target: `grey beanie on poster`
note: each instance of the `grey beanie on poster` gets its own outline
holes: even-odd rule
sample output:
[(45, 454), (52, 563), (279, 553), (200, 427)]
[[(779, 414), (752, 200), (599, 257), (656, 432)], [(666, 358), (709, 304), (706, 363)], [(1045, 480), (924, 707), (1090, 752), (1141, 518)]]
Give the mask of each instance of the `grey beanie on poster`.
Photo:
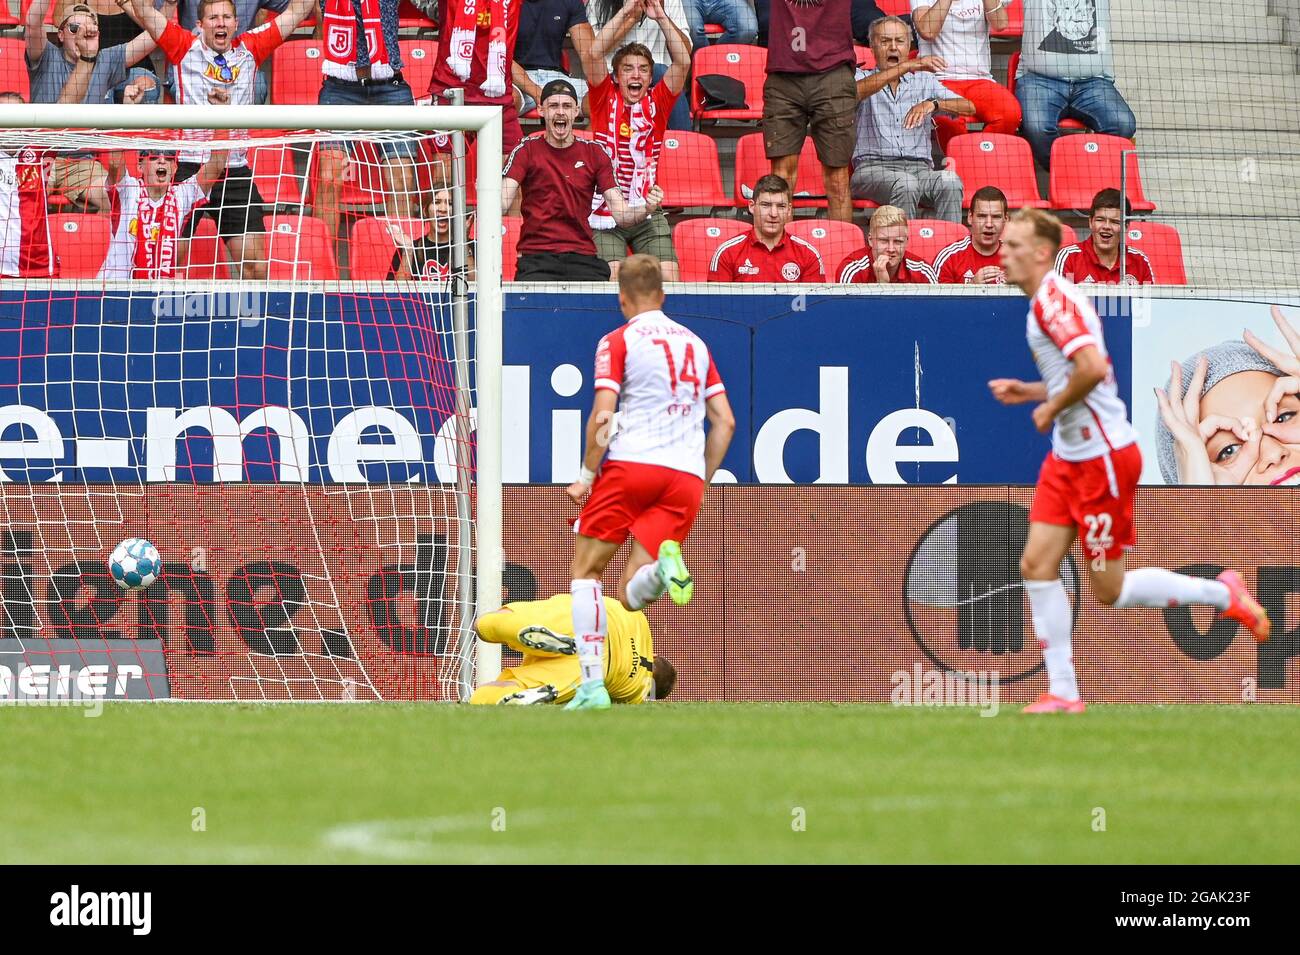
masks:
[[(1244, 371), (1263, 371), (1281, 378), (1283, 372), (1243, 341), (1225, 341), (1195, 354), (1182, 362), (1181, 390), (1185, 393), (1193, 377), (1198, 360), (1203, 356), (1207, 359), (1207, 375), (1200, 397), (1227, 377)], [(1179, 483), (1174, 437), (1156, 410), (1156, 438), (1159, 467), (1165, 483), (1171, 486)]]

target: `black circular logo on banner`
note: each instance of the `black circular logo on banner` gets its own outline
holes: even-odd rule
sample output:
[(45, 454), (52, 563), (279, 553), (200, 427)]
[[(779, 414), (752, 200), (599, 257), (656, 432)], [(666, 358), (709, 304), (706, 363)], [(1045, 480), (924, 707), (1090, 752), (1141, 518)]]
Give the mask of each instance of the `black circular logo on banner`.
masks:
[[(904, 614), (914, 641), (931, 662), (949, 672), (998, 670), (1001, 683), (1017, 682), (1042, 670), (1044, 665), (1033, 631), (1018, 565), (1028, 533), (1028, 512), (1024, 507), (1006, 502), (976, 502), (949, 511), (928, 527), (909, 556), (904, 578)], [(1070, 554), (1061, 563), (1061, 578), (1072, 601), (1073, 621), (1077, 621), (1080, 584), (1078, 567)]]

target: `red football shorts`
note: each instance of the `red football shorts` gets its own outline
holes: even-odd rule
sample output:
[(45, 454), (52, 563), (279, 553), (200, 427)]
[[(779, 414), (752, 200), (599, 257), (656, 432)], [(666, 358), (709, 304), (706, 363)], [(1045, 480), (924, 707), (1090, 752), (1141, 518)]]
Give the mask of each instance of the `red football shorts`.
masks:
[(1117, 559), (1137, 542), (1133, 520), (1135, 493), (1142, 467), (1142, 459), (1137, 444), (1132, 444), (1106, 455), (1081, 462), (1064, 461), (1050, 452), (1041, 468), (1029, 517), (1030, 522), (1077, 527), (1086, 559), (1103, 555), (1108, 559)]
[(582, 535), (613, 543), (622, 543), (630, 532), (652, 556), (657, 555), (660, 544), (665, 540), (684, 541), (696, 519), (704, 489), (704, 481), (695, 475), (662, 466), (634, 462), (608, 461), (601, 468), (588, 499), (573, 529)]

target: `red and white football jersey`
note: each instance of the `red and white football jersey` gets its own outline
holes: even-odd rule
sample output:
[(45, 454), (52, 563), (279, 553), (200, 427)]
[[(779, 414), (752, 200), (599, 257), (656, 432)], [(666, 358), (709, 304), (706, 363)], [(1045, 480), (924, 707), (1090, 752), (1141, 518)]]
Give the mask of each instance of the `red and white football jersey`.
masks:
[(154, 279), (175, 277), (177, 242), (184, 224), (194, 209), (207, 201), (196, 176), (170, 186), (166, 194), (157, 200), (150, 198), (141, 180), (125, 174), (110, 192), (110, 213), (111, 235), (108, 253), (98, 279), (120, 279), (137, 278)]
[[(990, 266), (1001, 269), (1001, 243), (992, 255), (983, 255), (976, 249), (971, 238), (968, 236), (946, 247), (936, 256), (933, 267), (939, 284), (974, 284), (975, 276), (983, 269)], [(992, 284), (1005, 285), (1005, 275), (1000, 275)]]
[(0, 150), (0, 277), (46, 277), (56, 274), (46, 209), (47, 201), (43, 153), (31, 147), (23, 147), (15, 153)]
[(609, 446), (608, 459), (658, 465), (705, 478), (705, 401), (726, 391), (706, 345), (698, 335), (657, 310), (642, 313), (601, 339), (596, 353), (594, 389), (611, 391), (619, 396), (617, 425)]
[[(1118, 258), (1113, 268), (1108, 268), (1100, 262), (1091, 237), (1083, 242), (1062, 248), (1059, 252), (1055, 264), (1055, 270), (1069, 280), (1078, 284), (1100, 284), (1119, 285), (1121, 281), (1120, 263)], [(1126, 285), (1156, 284), (1150, 261), (1142, 251), (1129, 246), (1126, 256), (1124, 279)]]
[[(627, 104), (611, 75), (607, 75), (603, 81), (589, 90), (593, 138), (610, 154), (616, 183), (625, 200), (632, 206), (645, 206), (650, 188), (656, 181), (657, 167), (670, 113), (677, 97), (664, 82), (654, 86), (636, 104)], [(617, 225), (601, 194), (593, 198), (593, 210), (589, 223), (593, 229), (609, 229)]]
[[(864, 246), (847, 256), (839, 265), (836, 273), (838, 282), (846, 284), (875, 284), (877, 280), (872, 261), (870, 247)], [(936, 276), (931, 267), (923, 261), (905, 256), (898, 269), (893, 284), (937, 284)]]
[[(284, 41), (276, 21), (272, 20), (235, 38), (231, 50), (220, 55), (205, 45), (201, 37), (183, 29), (175, 23), (169, 23), (158, 43), (176, 70), (177, 103), (208, 105), (210, 92), (219, 88), (227, 93), (230, 105), (253, 105), (255, 101), (255, 78), (258, 68)], [(189, 149), (181, 152), (180, 161), (200, 164), (207, 161), (209, 153), (202, 149)], [(214, 130), (184, 130), (183, 135), (187, 141), (211, 141), (214, 137)], [(247, 165), (245, 150), (231, 150), (227, 162), (229, 169)], [(230, 138), (248, 139), (247, 130), (230, 130), (219, 133)]]
[[(1031, 302), (1027, 324), (1028, 343), (1050, 398), (1065, 389), (1073, 370), (1071, 358), (1079, 349), (1092, 345), (1110, 362), (1104, 341), (1100, 319), (1088, 300), (1074, 285), (1053, 270), (1048, 273)], [(1056, 417), (1053, 433), (1053, 451), (1059, 458), (1069, 461), (1083, 461), (1102, 456), (1131, 444), (1136, 440), (1136, 433), (1129, 421), (1112, 368), (1105, 380), (1094, 388), (1084, 400), (1068, 407)]]

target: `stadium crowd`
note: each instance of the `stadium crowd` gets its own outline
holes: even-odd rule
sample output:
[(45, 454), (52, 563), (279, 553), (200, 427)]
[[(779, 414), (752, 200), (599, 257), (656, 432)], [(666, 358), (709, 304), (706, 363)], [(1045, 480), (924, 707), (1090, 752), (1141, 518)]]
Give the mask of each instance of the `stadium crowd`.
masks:
[[(560, 282), (610, 279), (628, 252), (650, 252), (663, 263), (664, 278), (735, 282), (994, 284), (1004, 282), (998, 251), (1009, 208), (1050, 205), (1038, 193), (1067, 132), (1132, 140), (1137, 121), (1115, 86), (1107, 0), (465, 0), (118, 0), (32, 0), (24, 8), (0, 75), (12, 81), (19, 55), (27, 83), (0, 96), (4, 102), (235, 105), (311, 101), (340, 105), (444, 103), (460, 88), (468, 104), (500, 105), (504, 112), (503, 212), (507, 213), (507, 279)], [(67, 276), (50, 218), (108, 236), (98, 278), (187, 276), (197, 236), (217, 251), (208, 276), (281, 277), (270, 222), (308, 237), (294, 254), (314, 256), (311, 278), (338, 278), (341, 258), (353, 278), (444, 279), (450, 274), (447, 136), (316, 142), (301, 182), (302, 156), (279, 146), (268, 170), (251, 135), (232, 131), (223, 150), (204, 145), (213, 134), (187, 130), (175, 150), (71, 151), (28, 147), (0, 150), (0, 277)], [(1120, 195), (1119, 154), (1089, 186), (1088, 237), (1063, 247), (1057, 268), (1078, 282), (1157, 282), (1149, 257), (1123, 240), (1135, 193)], [(723, 195), (716, 140), (752, 127), (758, 132), (737, 139), (734, 197)], [(993, 76), (993, 41), (1020, 44), (1005, 85)], [(368, 273), (351, 253), (360, 236), (388, 249)], [(730, 207), (751, 221), (689, 216)], [(281, 206), (296, 206), (302, 217), (269, 215)], [(359, 230), (358, 210), (380, 224)], [(543, 127), (526, 136), (522, 121)]]

